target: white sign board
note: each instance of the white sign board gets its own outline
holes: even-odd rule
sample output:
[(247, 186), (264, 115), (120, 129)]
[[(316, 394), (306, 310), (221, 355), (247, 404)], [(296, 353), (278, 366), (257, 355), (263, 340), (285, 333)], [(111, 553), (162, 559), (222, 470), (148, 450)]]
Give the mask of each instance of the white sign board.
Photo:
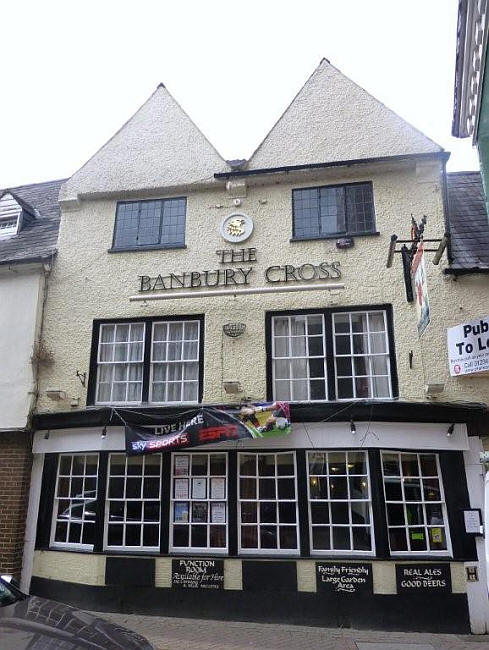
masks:
[(477, 320), (465, 323), (447, 330), (447, 341), (450, 371), (451, 376), (456, 376), (489, 371), (489, 316)]
[(418, 335), (421, 336), (430, 322), (430, 304), (428, 295), (427, 280), (426, 272), (424, 262), (424, 253), (423, 242), (421, 241), (412, 262), (411, 272), (413, 280), (416, 306)]

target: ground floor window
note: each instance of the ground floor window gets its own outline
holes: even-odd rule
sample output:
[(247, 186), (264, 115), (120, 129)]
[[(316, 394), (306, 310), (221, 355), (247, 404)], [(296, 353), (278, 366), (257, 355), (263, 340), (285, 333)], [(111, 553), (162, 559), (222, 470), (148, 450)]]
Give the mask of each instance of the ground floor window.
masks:
[(161, 488), (161, 454), (138, 457), (130, 457), (120, 453), (110, 454), (109, 460), (106, 507), (106, 548), (123, 548), (153, 550), (158, 551), (160, 547), (160, 510)]
[(45, 521), (52, 522), (46, 529), (44, 544), (57, 548), (155, 553), (333, 557), (348, 556), (453, 556), (448, 521), (457, 521), (457, 513), (468, 506), (467, 485), (443, 486), (442, 475), (457, 475), (457, 481), (464, 481), (462, 452), (418, 452), (353, 449), (331, 449), (183, 451), (129, 457), (124, 452), (64, 453), (48, 458), (51, 468), (43, 490), (47, 495)]
[(320, 552), (373, 552), (373, 538), (369, 472), (367, 453), (363, 451), (309, 451), (307, 455), (309, 510), (310, 532), (312, 550)]
[(430, 453), (403, 453), (382, 451), (382, 461), (383, 481), (390, 547), (391, 553), (407, 553), (446, 552), (449, 548), (447, 518), (442, 481), (441, 480), (438, 455)]
[(171, 488), (170, 529), (171, 549), (182, 551), (192, 550), (201, 552), (207, 550), (224, 552), (227, 548), (227, 454), (223, 453), (176, 453), (172, 455), (172, 483)]
[(299, 548), (295, 452), (283, 453), (239, 453), (238, 458), (239, 490), (240, 550), (247, 552), (253, 551), (297, 553)]
[(60, 454), (58, 460), (53, 515), (53, 521), (51, 541), (52, 545), (92, 548), (94, 543), (95, 509), (97, 498), (98, 466), (98, 454)]

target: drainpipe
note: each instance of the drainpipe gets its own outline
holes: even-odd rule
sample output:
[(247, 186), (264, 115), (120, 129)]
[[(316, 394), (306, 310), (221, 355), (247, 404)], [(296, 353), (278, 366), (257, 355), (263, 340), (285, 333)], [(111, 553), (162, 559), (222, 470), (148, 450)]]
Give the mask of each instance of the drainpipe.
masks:
[[(27, 515), (26, 519), (21, 577), (21, 588), (25, 593), (29, 592), (33, 570), (36, 534), (44, 460), (44, 454), (34, 454), (32, 463)], [(48, 281), (52, 268), (54, 254), (48, 263), (44, 263), (42, 269), (43, 281), (41, 307), (39, 314), (39, 325), (38, 334), (34, 343), (33, 374), (33, 389), (31, 393), (31, 402), (28, 414), (26, 429), (32, 431), (32, 419), (39, 395), (40, 373), (40, 364), (39, 353), (43, 339), (44, 321), (48, 289)]]

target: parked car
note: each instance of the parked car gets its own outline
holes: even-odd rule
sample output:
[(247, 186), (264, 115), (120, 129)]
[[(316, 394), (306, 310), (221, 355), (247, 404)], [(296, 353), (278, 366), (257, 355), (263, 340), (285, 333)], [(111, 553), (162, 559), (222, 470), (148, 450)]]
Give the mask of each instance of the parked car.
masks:
[(30, 596), (23, 593), (13, 584), (9, 576), (1, 576), (0, 581), (0, 649), (5, 650), (49, 650), (53, 649), (76, 650), (154, 650), (153, 646), (143, 637), (127, 629), (110, 623), (86, 612), (67, 605), (35, 596)]

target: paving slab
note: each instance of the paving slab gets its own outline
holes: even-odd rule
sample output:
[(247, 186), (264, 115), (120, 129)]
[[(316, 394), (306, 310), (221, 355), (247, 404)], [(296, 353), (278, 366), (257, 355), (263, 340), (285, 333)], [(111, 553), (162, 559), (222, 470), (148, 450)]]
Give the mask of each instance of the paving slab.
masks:
[(316, 627), (248, 622), (226, 621), (108, 613), (95, 613), (117, 624), (127, 627), (145, 636), (154, 646), (155, 650), (489, 650), (489, 636), (393, 632)]

